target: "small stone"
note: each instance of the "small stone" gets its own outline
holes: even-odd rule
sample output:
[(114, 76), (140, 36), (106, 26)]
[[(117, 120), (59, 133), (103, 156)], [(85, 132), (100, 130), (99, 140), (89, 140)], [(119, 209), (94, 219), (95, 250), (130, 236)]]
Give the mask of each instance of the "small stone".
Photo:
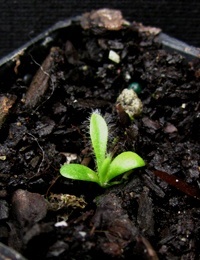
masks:
[(126, 113), (128, 114), (130, 118), (135, 118), (133, 117), (138, 116), (141, 114), (143, 107), (143, 105), (141, 101), (138, 97), (137, 95), (133, 89), (124, 89), (121, 93), (117, 99), (117, 103), (121, 105)]
[(57, 258), (66, 250), (68, 249), (68, 244), (67, 244), (63, 241), (58, 240), (58, 241), (55, 242), (49, 249), (49, 251), (47, 255), (48, 257), (49, 259), (49, 257), (54, 258), (56, 257)]
[(68, 225), (66, 221), (62, 221), (55, 223), (55, 225), (53, 226), (58, 227), (67, 227)]
[(125, 72), (124, 77), (125, 80), (128, 81), (131, 79), (131, 74), (130, 76), (129, 72)]
[(166, 127), (164, 128), (164, 132), (170, 134), (178, 131), (176, 127), (172, 124), (171, 123), (167, 123)]
[(87, 233), (83, 231), (79, 231), (79, 234), (82, 235), (80, 236), (84, 238), (87, 234)]
[(14, 192), (12, 199), (12, 207), (13, 213), (18, 221), (22, 227), (29, 226), (31, 226), (39, 221), (45, 217), (47, 212), (47, 203), (42, 195), (36, 193), (32, 193), (25, 190), (20, 189)]
[(116, 63), (119, 63), (120, 61), (120, 57), (115, 51), (111, 50), (110, 49), (108, 58), (112, 61)]
[(156, 131), (156, 130), (160, 129), (160, 123), (158, 121), (154, 121), (147, 117), (144, 117), (142, 120), (142, 121), (144, 125), (144, 126), (148, 128)]
[(81, 25), (83, 29), (96, 28), (102, 28), (108, 30), (120, 30), (125, 22), (123, 18), (122, 13), (118, 10), (114, 10), (106, 8), (102, 8), (104, 9), (95, 10), (90, 12), (84, 13), (82, 17), (81, 18)]
[(138, 94), (140, 94), (142, 90), (141, 85), (139, 83), (135, 82), (131, 83), (128, 87), (128, 89), (132, 89)]

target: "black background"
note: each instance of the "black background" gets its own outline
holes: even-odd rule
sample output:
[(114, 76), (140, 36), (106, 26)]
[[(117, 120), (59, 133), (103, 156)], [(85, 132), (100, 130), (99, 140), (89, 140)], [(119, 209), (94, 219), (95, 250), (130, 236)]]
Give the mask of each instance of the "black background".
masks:
[(131, 0), (118, 1), (114, 0), (106, 1), (84, 0), (86, 1), (68, 0), (40, 0), (20, 0), (22, 1), (14, 0), (0, 0), (0, 57), (4, 56), (22, 45), (39, 33), (45, 30), (56, 22), (91, 10), (105, 7), (109, 8), (120, 9), (127, 20), (141, 22), (145, 25), (149, 25), (162, 28), (164, 32), (170, 35), (197, 47), (200, 46), (200, 1), (171, 1), (163, 0), (159, 1)]

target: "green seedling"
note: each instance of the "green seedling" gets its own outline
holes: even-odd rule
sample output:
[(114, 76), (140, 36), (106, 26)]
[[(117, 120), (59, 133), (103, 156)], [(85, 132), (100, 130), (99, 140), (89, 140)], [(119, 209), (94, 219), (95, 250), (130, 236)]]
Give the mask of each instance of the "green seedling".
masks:
[(114, 158), (112, 156), (110, 153), (107, 153), (108, 131), (108, 127), (103, 117), (97, 112), (93, 112), (90, 119), (90, 136), (95, 157), (96, 172), (88, 167), (80, 164), (65, 164), (61, 167), (60, 171), (61, 175), (65, 177), (70, 179), (87, 181), (94, 182), (105, 188), (115, 184), (119, 184), (121, 181), (110, 182), (111, 180), (120, 175), (128, 172), (136, 168), (144, 166), (145, 164), (144, 160), (137, 154), (133, 152), (129, 151), (123, 152)]

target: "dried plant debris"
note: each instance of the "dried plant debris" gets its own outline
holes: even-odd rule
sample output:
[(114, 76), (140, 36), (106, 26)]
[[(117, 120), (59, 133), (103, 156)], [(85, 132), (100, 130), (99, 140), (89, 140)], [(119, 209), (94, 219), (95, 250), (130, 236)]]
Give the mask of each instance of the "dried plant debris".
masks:
[(2, 127), (9, 113), (9, 111), (13, 106), (17, 98), (15, 95), (0, 95), (0, 128)]
[[(30, 260), (41, 259), (94, 259), (98, 256), (107, 259), (200, 259), (200, 212), (199, 201), (200, 151), (199, 147), (200, 105), (199, 60), (187, 62), (181, 55), (167, 52), (157, 41), (156, 37), (160, 30), (144, 26), (138, 22), (126, 23), (120, 11), (104, 9), (87, 13), (72, 23), (69, 27), (63, 28), (53, 35), (51, 44), (34, 46), (21, 54), (17, 63), (1, 72), (0, 114), (0, 241)], [(125, 151), (132, 151), (140, 154), (146, 164), (145, 168), (138, 169), (120, 184), (106, 190), (93, 183), (77, 181), (60, 177), (59, 169), (65, 162), (83, 164), (95, 171), (95, 163), (87, 127), (91, 112), (98, 109), (106, 121), (109, 131), (108, 150), (115, 156)], [(124, 90), (132, 88), (133, 83), (141, 88), (126, 91), (120, 102), (118, 98)], [(133, 90), (137, 93), (137, 108), (135, 113)], [(0, 256), (4, 253), (0, 246)]]
[(81, 25), (83, 28), (84, 29), (99, 29), (97, 28), (104, 30), (120, 30), (125, 22), (125, 21), (123, 18), (122, 13), (118, 10), (107, 9), (105, 8), (106, 9), (95, 10), (88, 13), (83, 14), (82, 18), (81, 19)]
[(79, 198), (73, 195), (67, 194), (50, 194), (50, 195), (48, 198), (49, 209), (55, 211), (65, 208), (80, 208), (84, 209), (87, 204), (84, 200), (83, 198)]

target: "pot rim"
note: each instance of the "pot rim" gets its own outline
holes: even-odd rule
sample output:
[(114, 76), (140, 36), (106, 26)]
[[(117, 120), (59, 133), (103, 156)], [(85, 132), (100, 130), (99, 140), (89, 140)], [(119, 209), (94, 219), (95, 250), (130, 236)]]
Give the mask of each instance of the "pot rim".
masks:
[[(56, 23), (23, 45), (10, 53), (0, 58), (0, 69), (5, 66), (7, 66), (11, 65), (16, 61), (18, 57), (22, 55), (35, 45), (39, 45), (37, 44), (44, 45), (46, 41), (47, 43), (54, 40), (56, 34), (58, 35), (60, 30), (66, 28), (70, 26), (74, 23), (80, 22), (82, 15), (72, 17), (65, 20), (60, 21)], [(161, 44), (162, 44), (163, 48), (169, 51), (174, 52), (174, 51), (182, 55), (189, 61), (193, 59), (200, 59), (200, 48), (189, 45), (186, 43), (173, 37), (169, 36), (169, 35), (162, 32), (160, 32), (156, 37), (156, 41)]]

